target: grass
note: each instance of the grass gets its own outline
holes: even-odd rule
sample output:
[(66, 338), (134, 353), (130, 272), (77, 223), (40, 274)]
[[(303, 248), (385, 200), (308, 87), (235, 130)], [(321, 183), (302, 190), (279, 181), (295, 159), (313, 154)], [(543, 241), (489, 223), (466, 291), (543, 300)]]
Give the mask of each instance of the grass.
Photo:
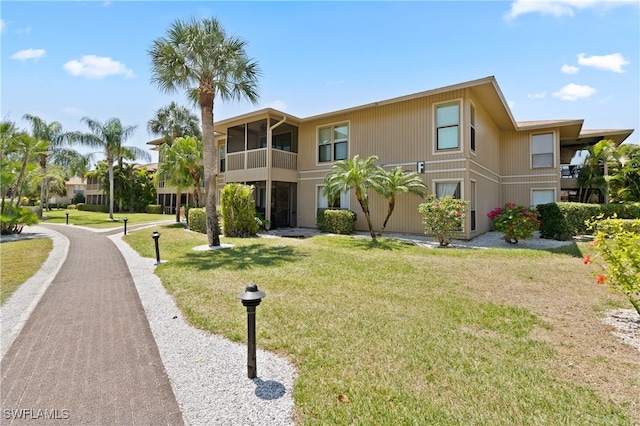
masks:
[[(597, 286), (580, 259), (589, 247), (579, 244), (555, 251), (427, 249), (393, 240), (320, 235), (309, 239), (222, 239), (234, 245), (232, 249), (194, 252), (192, 248), (206, 243), (206, 237), (174, 226), (161, 228), (161, 258), (170, 261), (157, 267), (156, 272), (188, 320), (196, 326), (239, 342), (247, 339), (244, 309), (235, 297), (251, 281), (268, 295), (258, 309), (258, 345), (288, 357), (300, 371), (293, 392), (299, 424), (334, 424), (629, 424), (640, 421), (637, 393), (640, 379), (630, 372), (640, 369), (637, 355), (606, 332), (598, 317), (606, 307), (624, 306), (624, 299)], [(143, 256), (155, 258), (154, 245), (146, 233), (133, 233), (124, 238)], [(338, 395), (347, 395), (348, 403), (339, 402)]]
[(36, 239), (10, 241), (0, 244), (0, 305), (4, 303), (17, 289), (23, 283), (37, 272), (42, 264), (47, 258), (53, 246), (52, 240), (47, 238), (38, 238)]
[(175, 215), (152, 214), (142, 213), (114, 213), (114, 220), (111, 220), (108, 213), (93, 212), (74, 210), (52, 210), (44, 213), (46, 218), (42, 223), (51, 223), (66, 224), (66, 212), (68, 211), (69, 215), (69, 224), (103, 229), (120, 227), (124, 225), (123, 217), (127, 217), (127, 225), (130, 226), (138, 224), (159, 221), (164, 221), (175, 220)]

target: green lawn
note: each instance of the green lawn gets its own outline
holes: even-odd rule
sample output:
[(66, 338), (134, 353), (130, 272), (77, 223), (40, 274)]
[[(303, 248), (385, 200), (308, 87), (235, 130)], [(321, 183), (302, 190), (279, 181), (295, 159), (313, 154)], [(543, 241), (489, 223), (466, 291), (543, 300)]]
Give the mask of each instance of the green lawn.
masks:
[[(595, 284), (581, 258), (588, 246), (579, 244), (558, 251), (427, 249), (393, 240), (321, 235), (307, 239), (222, 239), (235, 245), (232, 249), (193, 252), (192, 248), (206, 243), (205, 235), (188, 232), (175, 225), (161, 227), (161, 258), (168, 261), (155, 270), (191, 324), (237, 341), (246, 341), (245, 311), (235, 296), (251, 281), (268, 294), (257, 312), (258, 345), (288, 357), (300, 371), (293, 392), (299, 424), (372, 424), (387, 425), (410, 424), (630, 424), (640, 421), (637, 397), (640, 379), (633, 371), (640, 371), (640, 358), (607, 331), (600, 319), (607, 308), (625, 305), (624, 299)], [(154, 245), (147, 233), (135, 232), (124, 238), (143, 256), (155, 258)], [(339, 395), (346, 395), (348, 402), (339, 401)]]
[(144, 223), (175, 220), (175, 215), (150, 214), (144, 213), (114, 213), (114, 220), (111, 220), (108, 213), (93, 212), (74, 210), (52, 210), (44, 213), (45, 219), (42, 223), (57, 223), (66, 224), (66, 212), (69, 212), (69, 224), (97, 228), (111, 228), (122, 227), (124, 223), (123, 218), (127, 217), (127, 226)]
[(37, 272), (42, 264), (45, 262), (53, 246), (52, 240), (47, 238), (40, 238), (36, 239), (22, 240), (4, 242), (0, 244), (0, 304), (2, 304), (16, 291), (18, 287)]

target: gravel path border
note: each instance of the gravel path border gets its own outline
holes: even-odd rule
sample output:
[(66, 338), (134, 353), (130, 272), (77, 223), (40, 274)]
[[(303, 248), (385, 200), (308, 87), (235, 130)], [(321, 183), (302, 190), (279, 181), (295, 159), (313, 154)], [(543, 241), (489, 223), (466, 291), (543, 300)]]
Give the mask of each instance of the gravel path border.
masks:
[[(247, 345), (235, 344), (221, 337), (195, 328), (188, 324), (154, 272), (156, 260), (141, 257), (127, 244), (121, 240), (121, 235), (109, 236), (121, 251), (127, 262), (146, 313), (162, 359), (184, 419), (186, 425), (224, 425), (231, 424), (254, 425), (293, 425), (294, 405), (292, 395), (293, 385), (296, 375), (295, 369), (286, 359), (261, 349), (257, 349), (257, 366), (258, 378), (247, 379)], [(238, 300), (238, 315), (246, 319), (246, 310)], [(257, 312), (257, 329), (260, 327), (260, 308)]]

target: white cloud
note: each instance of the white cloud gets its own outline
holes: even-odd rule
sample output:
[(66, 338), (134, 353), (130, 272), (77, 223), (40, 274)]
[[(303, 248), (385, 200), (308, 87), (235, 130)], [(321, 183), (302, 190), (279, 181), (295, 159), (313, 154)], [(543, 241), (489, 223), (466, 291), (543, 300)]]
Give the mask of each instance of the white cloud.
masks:
[(0, 19), (0, 32), (3, 33), (7, 31), (7, 29), (5, 21), (2, 19)]
[(596, 89), (586, 85), (579, 85), (571, 83), (563, 87), (556, 92), (552, 95), (566, 101), (575, 101), (583, 98), (587, 98), (596, 93), (597, 91)]
[(574, 74), (578, 73), (580, 68), (579, 67), (565, 64), (561, 67), (561, 71), (566, 74)]
[(546, 92), (539, 92), (541, 93), (529, 94), (527, 95), (529, 99), (542, 99), (546, 97)]
[(30, 59), (34, 59), (36, 60), (40, 58), (45, 56), (46, 53), (44, 49), (33, 49), (29, 49), (21, 50), (12, 55), (11, 58), (22, 61), (26, 61)]
[(118, 61), (115, 61), (108, 57), (101, 57), (94, 55), (85, 55), (79, 60), (74, 60), (66, 62), (63, 66), (64, 69), (74, 76), (83, 76), (92, 79), (100, 79), (112, 75), (123, 75), (127, 78), (132, 78), (135, 76), (132, 70), (128, 69), (125, 65)]
[(585, 66), (588, 66), (619, 73), (623, 73), (624, 71), (622, 67), (629, 64), (620, 53), (598, 56), (588, 56), (584, 53), (581, 53), (577, 55), (578, 57), (578, 64)]
[(601, 8), (605, 9), (625, 5), (638, 5), (638, 0), (618, 0), (614, 1), (606, 0), (515, 0), (511, 5), (511, 10), (504, 15), (507, 20), (512, 20), (521, 15), (532, 13), (539, 13), (543, 15), (551, 15), (557, 18), (565, 16), (574, 16), (576, 10), (580, 9), (595, 8)]

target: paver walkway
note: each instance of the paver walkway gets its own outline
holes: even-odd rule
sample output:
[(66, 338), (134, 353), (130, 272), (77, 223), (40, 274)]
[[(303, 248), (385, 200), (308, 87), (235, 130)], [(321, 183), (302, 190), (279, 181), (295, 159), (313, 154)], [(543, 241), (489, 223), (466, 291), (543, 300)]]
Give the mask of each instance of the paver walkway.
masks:
[(61, 226), (47, 226), (65, 235), (70, 241), (68, 255), (62, 267), (1, 362), (0, 404), (2, 425), (23, 424), (118, 425), (182, 425), (183, 420), (129, 270), (119, 250), (105, 233), (97, 233), (80, 228)]

